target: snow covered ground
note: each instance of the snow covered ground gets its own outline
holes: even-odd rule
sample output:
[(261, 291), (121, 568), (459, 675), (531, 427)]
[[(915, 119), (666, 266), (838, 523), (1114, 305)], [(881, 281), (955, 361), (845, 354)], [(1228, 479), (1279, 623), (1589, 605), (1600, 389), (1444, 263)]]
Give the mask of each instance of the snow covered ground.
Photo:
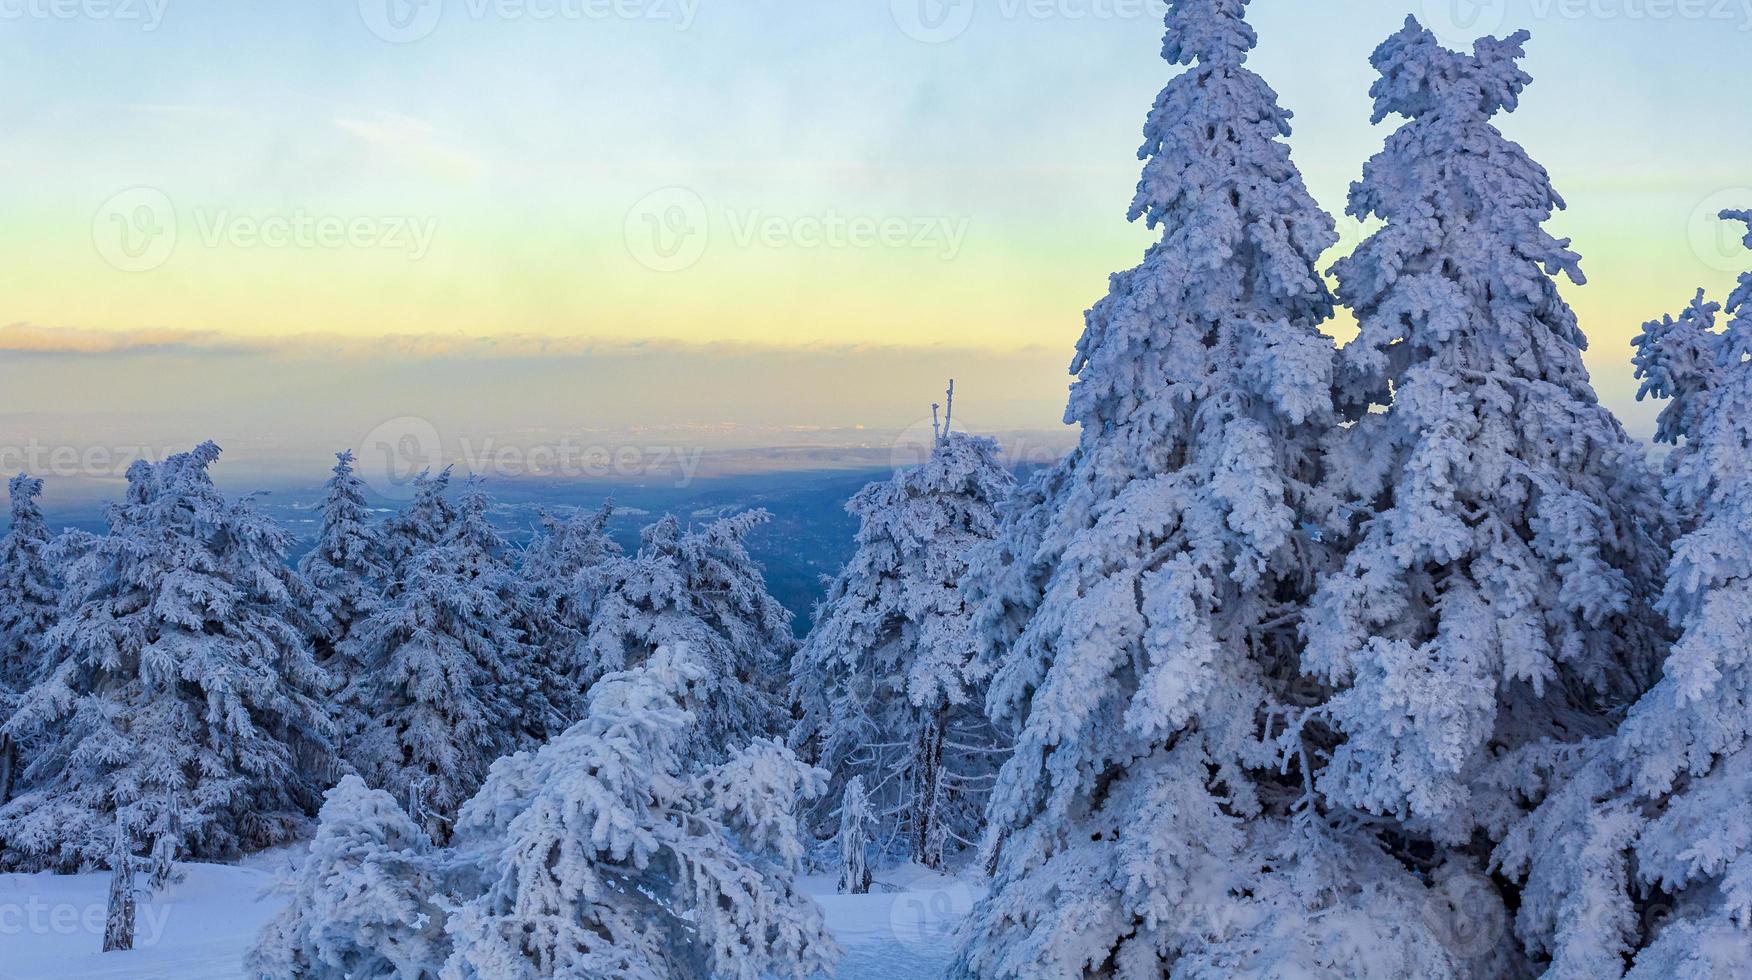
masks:
[(833, 877), (809, 877), (800, 883), (823, 907), (829, 925), (845, 951), (837, 976), (842, 980), (891, 980), (939, 977), (950, 962), (954, 929), (983, 893), (983, 887), (914, 867), (878, 872), (872, 894), (855, 896), (836, 894)]
[[(109, 876), (0, 875), (0, 980), (113, 978), (117, 980), (238, 980), (244, 951), (265, 923), (277, 913), (282, 898), (272, 892), (276, 872), (288, 866), (289, 857), (283, 852), (249, 861), (247, 866), (184, 865), (184, 879), (140, 907), (136, 950), (125, 953), (100, 953)], [(952, 930), (980, 893), (977, 885), (913, 868), (878, 874), (878, 888), (896, 889), (862, 896), (837, 896), (832, 877), (807, 877), (802, 886), (817, 897), (846, 953), (838, 975), (843, 980), (901, 980), (939, 976), (950, 957)]]
[(140, 906), (137, 921), (137, 948), (131, 952), (101, 953), (109, 876), (0, 875), (0, 979), (19, 980), (54, 977), (144, 980), (235, 980), (240, 976), (243, 951), (278, 908), (279, 898), (262, 894), (274, 881), (273, 874), (253, 868), (207, 865), (183, 865), (184, 879)]

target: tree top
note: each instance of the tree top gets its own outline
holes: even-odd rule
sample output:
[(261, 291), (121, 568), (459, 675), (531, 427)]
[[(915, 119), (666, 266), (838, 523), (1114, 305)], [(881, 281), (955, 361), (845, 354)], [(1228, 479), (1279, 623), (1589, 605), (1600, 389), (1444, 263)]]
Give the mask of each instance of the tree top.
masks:
[(1370, 90), (1375, 102), (1373, 121), (1378, 123), (1392, 113), (1415, 119), (1433, 115), (1473, 115), (1487, 119), (1502, 111), (1515, 111), (1520, 94), (1533, 79), (1517, 63), (1525, 56), (1524, 43), (1532, 37), (1525, 29), (1505, 38), (1483, 37), (1475, 42), (1472, 54), (1448, 50), (1413, 17), (1408, 17), (1404, 28), (1384, 41), (1372, 55), (1371, 64), (1382, 74)]
[(1250, 0), (1170, 0), (1165, 19), (1167, 29), (1162, 56), (1173, 65), (1190, 65), (1196, 62), (1209, 67), (1231, 68), (1240, 66), (1257, 43), (1257, 34), (1245, 20), (1246, 7)]

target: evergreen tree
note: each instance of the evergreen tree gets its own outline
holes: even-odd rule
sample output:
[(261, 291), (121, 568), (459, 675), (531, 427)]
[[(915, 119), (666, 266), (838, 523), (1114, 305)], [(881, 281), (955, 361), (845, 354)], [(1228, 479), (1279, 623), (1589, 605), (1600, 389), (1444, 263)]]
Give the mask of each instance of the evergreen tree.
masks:
[(314, 591), (313, 615), (318, 628), (315, 647), (319, 664), (325, 669), (330, 687), (327, 702), (339, 741), (346, 742), (367, 724), (360, 705), (348, 703), (340, 694), (359, 677), (362, 667), (356, 657), (359, 648), (354, 635), (360, 623), (377, 610), (391, 575), (381, 536), (370, 523), (363, 482), (354, 474), (352, 452), (337, 453), (333, 474), (326, 485), (316, 546), (300, 560), (299, 571)]
[(1297, 616), (1325, 559), (1314, 523), (1327, 506), (1317, 489), (1320, 441), (1331, 426), (1332, 343), (1319, 332), (1333, 304), (1315, 263), (1335, 239), (1332, 220), (1308, 194), (1285, 145), (1290, 119), (1267, 84), (1244, 65), (1256, 35), (1244, 20), (1246, 0), (1176, 0), (1168, 5), (1165, 60), (1191, 68), (1168, 83), (1146, 122), (1145, 168), (1130, 214), (1162, 232), (1138, 268), (1114, 276), (1079, 342), (1067, 420), (1082, 426), (1077, 450), (1022, 490), (1007, 510), (1005, 534), (974, 558), (969, 581), (994, 670), (987, 708), (1018, 732), (991, 799), (987, 847), (996, 868), (990, 894), (973, 910), (953, 976), (1088, 977), (1233, 976), (1258, 963), (1264, 975), (1445, 976), (1457, 969), (1452, 954), (1415, 913), (1425, 888), (1362, 836), (1324, 828), (1303, 781), (1279, 755), (1276, 729), (1307, 696), (1298, 681)]
[(764, 739), (733, 746), (720, 766), (691, 771), (690, 731), (720, 686), (698, 662), (666, 650), (652, 655), (639, 668), (605, 677), (592, 688), (586, 718), (545, 748), (503, 759), (462, 814), (460, 840), (482, 855), (488, 883), (484, 894), (455, 910), (447, 927), (456, 947), (442, 974), (448, 980), (533, 980), (544, 977), (613, 977), (640, 980), (710, 976), (751, 980), (777, 976), (803, 978), (830, 969), (837, 950), (817, 907), (791, 883), (804, 851), (793, 803), (821, 792), (824, 774), (802, 764), (784, 747)]
[(531, 639), (544, 620), (526, 581), (521, 581), (513, 564), (510, 544), (489, 519), (494, 503), (480, 476), (470, 478), (459, 501), (448, 541), (464, 559), (463, 575), (495, 594), (509, 616), (509, 632), (516, 640), (505, 642), (500, 651), (507, 700), (516, 707), (514, 718), (520, 732), (518, 747), (541, 744), (568, 728), (582, 709), (582, 691), (566, 675), (562, 666), (548, 659), (558, 651)]
[(346, 642), (355, 624), (375, 609), (388, 573), (382, 542), (370, 521), (364, 483), (354, 474), (352, 451), (336, 454), (337, 463), (326, 485), (316, 546), (300, 561), (299, 570), (316, 594), (313, 613), (321, 629), (320, 662), (343, 683), (355, 665), (329, 663), (338, 649)]
[[(1724, 372), (1719, 361), (1719, 340), (1715, 332), (1721, 304), (1708, 301), (1704, 290), (1700, 289), (1689, 306), (1680, 314), (1645, 323), (1641, 334), (1634, 339), (1636, 376), (1641, 382), (1637, 400), (1653, 397), (1667, 401), (1657, 419), (1655, 441), (1669, 446), (1664, 468), (1669, 475), (1680, 466), (1690, 449), (1684, 433), (1699, 431), (1702, 415)], [(1697, 516), (1694, 502), (1686, 503), (1670, 499), (1679, 531), (1692, 530)]]
[(760, 567), (748, 554), (743, 542), (747, 534), (771, 518), (762, 510), (720, 519), (700, 530), (684, 532), (672, 516), (644, 529), (639, 554), (609, 561), (580, 598), (590, 608), (588, 647), (594, 667), (589, 683), (606, 673), (636, 668), (665, 646), (684, 651), (707, 671), (697, 724), (690, 728), (695, 760), (720, 763), (731, 747), (780, 734), (785, 718), (779, 683), (794, 648), (789, 613), (767, 592)]
[(611, 501), (594, 512), (579, 508), (565, 519), (544, 510), (541, 514), (541, 523), (524, 552), (520, 565), (522, 575), (539, 594), (549, 598), (557, 605), (563, 605), (574, 591), (573, 583), (580, 573), (597, 567), (621, 554), (621, 549), (613, 540), (608, 531), (615, 507)]
[(0, 839), (11, 865), (72, 871), (109, 862), (119, 827), (146, 850), (161, 885), (173, 860), (222, 858), (283, 842), (295, 834), (316, 802), (314, 779), (297, 764), (327, 742), (327, 723), (314, 696), (325, 683), (308, 646), (310, 596), (286, 563), (288, 535), (257, 512), (250, 500), (227, 502), (207, 473), (220, 449), (207, 443), (157, 464), (137, 463), (129, 470), (127, 498), (110, 509), (108, 535), (89, 544), (68, 567), (63, 613), (43, 638), (45, 670), (5, 728), (9, 736), (39, 747), (25, 773), (25, 790), (0, 811)]
[(564, 520), (544, 511), (540, 526), (524, 554), (518, 570), (528, 608), (527, 633), (541, 660), (558, 674), (564, 688), (549, 697), (569, 721), (580, 717), (583, 692), (596, 671), (588, 647), (590, 611), (586, 597), (592, 593), (592, 583), (622, 551), (607, 533), (614, 506), (610, 503), (594, 513), (579, 509)]
[(1685, 455), (1684, 433), (1698, 429), (1701, 415), (1722, 374), (1715, 331), (1720, 304), (1707, 301), (1705, 291), (1700, 289), (1690, 305), (1676, 318), (1670, 315), (1645, 324), (1642, 333), (1633, 341), (1637, 379), (1641, 381), (1637, 400), (1653, 397), (1667, 401), (1658, 417), (1655, 440), (1673, 447), (1667, 459), (1670, 472)]
[(5, 724), (39, 673), (41, 639), (55, 618), (59, 588), (47, 555), (51, 540), (37, 499), (42, 491), (42, 481), (22, 474), (9, 481), (11, 527), (0, 543), (0, 806), (11, 798), (21, 761), (19, 744), (5, 733)]
[(369, 789), (358, 776), (348, 776), (328, 792), (310, 853), (288, 886), (289, 900), (279, 916), (267, 926), (246, 959), (247, 976), (267, 980), (434, 980), (450, 948), (444, 932), (444, 900), (449, 894), (442, 858), (428, 838), (384, 791)]
[(903, 840), (906, 855), (928, 867), (940, 867), (948, 850), (977, 845), (987, 794), (1005, 747), (984, 713), (984, 686), (967, 673), (978, 647), (971, 608), (960, 589), (969, 551), (998, 533), (997, 507), (1013, 488), (1013, 478), (999, 461), (996, 443), (945, 430), (925, 463), (863, 489), (846, 507), (861, 520), (857, 550), (820, 604), (815, 626), (792, 663), (792, 700), (803, 707), (791, 743), (833, 775), (828, 804), (818, 808), (817, 834), (833, 833), (833, 814), (847, 780), (861, 776), (877, 819), (876, 838), (888, 848)]
[(452, 476), (451, 468), (447, 467), (434, 477), (428, 472), (420, 474), (415, 480), (414, 498), (386, 523), (381, 532), (385, 559), (393, 572), (427, 548), (436, 546), (448, 538), (459, 515), (448, 497)]
[(1596, 400), (1580, 355), (1587, 344), (1553, 277), (1562, 274), (1583, 283), (1576, 253), (1541, 227), (1562, 204), (1545, 171), (1491, 124), (1497, 112), (1514, 110), (1530, 77), (1518, 67), (1527, 34), (1478, 40), (1471, 55), (1448, 51), (1413, 19), (1373, 55), (1376, 122), (1396, 113), (1407, 119), (1352, 187), (1349, 212), (1386, 225), (1335, 267), (1341, 299), (1356, 312), (1361, 332), (1340, 354), (1336, 391), (1351, 425), (1334, 438), (1328, 472), (1343, 505), (1328, 525), (1348, 550), (1343, 566), (1324, 578), (1306, 620), (1306, 669), (1337, 689), (1304, 731), (1317, 754), (1330, 754), (1316, 785), (1327, 803), (1403, 820), (1407, 831), (1452, 844), (1468, 840), (1475, 826), (1512, 816), (1515, 806), (1489, 785), (1504, 778), (1493, 761), (1524, 746), (1596, 734), (1650, 682), (1664, 631), (1647, 598), (1656, 593), (1670, 530), (1645, 453)]
[[(342, 712), (365, 723), (344, 745), (345, 755), (371, 786), (389, 791), (436, 841), (447, 842), (455, 810), (477, 790), (493, 760), (525, 744), (525, 719), (532, 712), (546, 725), (546, 709), (530, 696), (540, 681), (526, 672), (530, 661), (521, 632), (502, 540), (485, 520), (486, 499), (478, 487), (472, 487), (460, 511), (444, 504), (443, 537), (410, 552), (396, 566), (391, 585), (381, 604), (358, 625), (346, 656), (360, 664), (359, 674), (340, 695)], [(426, 482), (410, 513), (437, 513), (432, 490), (440, 481)], [(430, 526), (422, 519), (403, 526)]]
[[(1752, 795), (1752, 571), (1752, 274), (1748, 272), (1730, 298), (1726, 310), (1735, 317), (1723, 334), (1713, 330), (1719, 306), (1696, 300), (1680, 320), (1650, 325), (1639, 339), (1639, 365), (1661, 364), (1654, 391), (1675, 399), (1662, 414), (1662, 439), (1678, 442), (1666, 486), (1674, 508), (1700, 519), (1676, 545), (1659, 607), (1682, 634), (1666, 658), (1662, 678), (1632, 706), (1617, 732), (1547, 761), (1532, 788), (1548, 791), (1536, 813), (1516, 824), (1498, 851), (1503, 869), (1526, 880), (1516, 928), (1530, 951), (1548, 958), (1551, 980), (1608, 980), (1625, 974), (1640, 978), (1712, 978), (1752, 974), (1752, 834), (1747, 831), (1746, 802)], [(1752, 223), (1752, 212), (1726, 212), (1722, 217)]]

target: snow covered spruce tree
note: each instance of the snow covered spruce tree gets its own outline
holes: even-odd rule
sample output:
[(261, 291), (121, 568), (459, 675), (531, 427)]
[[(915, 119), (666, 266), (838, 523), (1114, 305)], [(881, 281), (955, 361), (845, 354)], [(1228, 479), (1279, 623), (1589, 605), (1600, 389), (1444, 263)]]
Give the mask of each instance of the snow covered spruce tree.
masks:
[(509, 541), (492, 525), (489, 516), (495, 504), (481, 477), (471, 475), (460, 498), (451, 538), (465, 562), (464, 573), (473, 581), (494, 591), (511, 616), (510, 624), (517, 641), (500, 649), (508, 698), (515, 707), (518, 747), (540, 744), (568, 728), (582, 713), (582, 689), (567, 676), (566, 664), (555, 664), (548, 659), (564, 652), (531, 641), (543, 622), (542, 612), (536, 608), (527, 583), (520, 579), (514, 566)]
[(11, 527), (0, 543), (0, 805), (10, 800), (23, 760), (19, 745), (6, 731), (6, 722), (38, 674), (41, 665), (40, 642), (55, 618), (59, 596), (57, 581), (46, 555), (51, 539), (37, 499), (42, 491), (42, 481), (20, 474), (9, 482)]
[(321, 523), (315, 547), (300, 561), (299, 570), (316, 594), (313, 613), (322, 631), (318, 662), (343, 679), (351, 674), (352, 665), (329, 663), (335, 653), (349, 637), (355, 624), (374, 609), (389, 573), (380, 536), (371, 523), (364, 484), (354, 472), (352, 451), (336, 454), (337, 463), (327, 484), (321, 509)]
[[(611, 559), (621, 555), (621, 550), (609, 534), (609, 525), (614, 513), (614, 505), (610, 502), (592, 512), (579, 507), (570, 516), (563, 518), (545, 511), (541, 515), (541, 523), (523, 554), (519, 566), (520, 574), (534, 593), (543, 597), (555, 606), (564, 606), (575, 590), (575, 582), (579, 574), (599, 567)], [(582, 613), (574, 612), (562, 618), (577, 620), (582, 618)]]
[(1363, 836), (1326, 827), (1297, 772), (1285, 776), (1275, 741), (1283, 720), (1307, 695), (1298, 682), (1297, 618), (1324, 560), (1309, 526), (1325, 509), (1316, 489), (1321, 439), (1331, 425), (1332, 343), (1319, 331), (1333, 304), (1315, 263), (1335, 239), (1332, 220), (1308, 194), (1285, 145), (1290, 116), (1244, 60), (1255, 43), (1242, 0), (1175, 0), (1168, 9), (1165, 59), (1191, 68), (1168, 83), (1147, 120), (1143, 176), (1129, 214), (1162, 231), (1139, 267), (1112, 277), (1109, 293), (1087, 316), (1067, 418), (1083, 430), (1074, 454), (1020, 492), (1006, 514), (1005, 535), (975, 558), (969, 580), (995, 669), (987, 706), (1018, 735), (992, 795), (987, 843), (995, 868), (991, 891), (968, 919), (955, 977), (1125, 977), (1269, 975), (1447, 976), (1456, 970), (1449, 952), (1418, 915), (1426, 889)]
[(578, 509), (566, 520), (544, 512), (541, 526), (524, 552), (517, 571), (522, 591), (526, 631), (534, 653), (559, 687), (548, 696), (568, 724), (580, 718), (583, 694), (597, 672), (588, 645), (592, 583), (621, 552), (606, 530), (613, 513), (612, 503), (594, 512)]
[(297, 763), (327, 741), (327, 722), (316, 700), (324, 681), (307, 644), (310, 598), (286, 562), (288, 536), (246, 501), (228, 502), (214, 486), (208, 472), (221, 450), (207, 442), (191, 452), (130, 468), (126, 498), (109, 511), (109, 531), (68, 567), (63, 612), (43, 638), (44, 671), (6, 727), (10, 735), (37, 746), (23, 792), (0, 810), (0, 840), (11, 865), (71, 871), (108, 862), (120, 825), (145, 852), (161, 884), (175, 859), (227, 857), (287, 841), (314, 811), (319, 786)]
[(448, 496), (453, 471), (447, 466), (435, 476), (426, 471), (415, 478), (413, 498), (385, 524), (381, 532), (385, 558), (393, 570), (423, 550), (437, 545), (448, 537), (459, 514)]
[(442, 899), (450, 894), (444, 873), (446, 863), (427, 835), (416, 826), (385, 791), (369, 789), (359, 777), (350, 775), (328, 792), (308, 857), (288, 886), (289, 901), (278, 917), (269, 924), (247, 956), (246, 975), (259, 980), (434, 980), (449, 950)]
[(689, 654), (662, 650), (631, 670), (606, 676), (592, 688), (585, 720), (533, 754), (523, 753), (498, 761), (481, 793), (463, 809), (459, 845), (481, 854), (488, 884), (484, 894), (455, 910), (447, 927), (455, 948), (442, 974), (448, 980), (536, 980), (543, 977), (706, 978), (808, 977), (830, 969), (838, 951), (815, 904), (791, 883), (804, 851), (794, 802), (821, 792), (826, 775), (803, 764), (779, 743), (759, 739), (727, 746), (723, 763), (697, 771), (689, 765), (695, 728), (722, 686)]
[(404, 539), (418, 542), (428, 533), (442, 534), (437, 540), (407, 549), (379, 606), (357, 624), (346, 656), (359, 664), (358, 674), (340, 695), (341, 715), (362, 720), (363, 727), (346, 735), (343, 754), (371, 786), (389, 791), (436, 841), (446, 842), (456, 809), (477, 790), (493, 760), (525, 744), (525, 719), (534, 715), (545, 725), (547, 714), (519, 623), (502, 539), (485, 520), (485, 494), (473, 486), (459, 509), (435, 494), (449, 474), (424, 484), (403, 526), (433, 529)]
[(959, 849), (977, 846), (986, 799), (1006, 746), (984, 714), (984, 686), (967, 673), (979, 646), (971, 609), (959, 587), (971, 547), (991, 540), (998, 529), (997, 508), (1013, 488), (1013, 478), (1000, 462), (996, 442), (942, 429), (927, 460), (857, 494), (846, 508), (861, 520), (857, 550), (819, 605), (815, 627), (792, 662), (792, 700), (803, 708), (791, 745), (832, 774), (833, 782), (815, 818), (817, 835), (830, 837), (839, 825), (837, 812), (848, 781), (861, 775), (876, 820), (875, 840), (884, 850), (934, 868)]
[(324, 668), (329, 686), (326, 701), (339, 740), (364, 727), (359, 705), (350, 705), (339, 696), (360, 674), (354, 631), (360, 622), (376, 610), (391, 572), (378, 529), (371, 525), (362, 481), (354, 474), (354, 455), (349, 451), (337, 454), (333, 474), (326, 484), (316, 545), (299, 563), (299, 572), (310, 585), (314, 596), (313, 614), (317, 628), (314, 646), (319, 665)]
[(682, 649), (705, 669), (704, 691), (697, 704), (698, 723), (690, 727), (694, 759), (720, 763), (732, 747), (783, 734), (786, 707), (779, 687), (796, 642), (790, 631), (791, 615), (767, 592), (761, 569), (744, 547), (745, 536), (771, 518), (764, 510), (719, 519), (699, 530), (683, 531), (676, 519), (670, 516), (644, 529), (638, 554), (612, 560), (586, 584), (589, 594), (579, 598), (591, 608), (588, 646), (596, 677), (638, 666), (663, 647)]
[[(1677, 443), (1666, 486), (1675, 510), (1699, 516), (1695, 525), (1676, 545), (1660, 607), (1682, 634), (1666, 658), (1662, 679), (1634, 705), (1616, 733), (1550, 756), (1521, 790), (1549, 788), (1537, 812), (1517, 823), (1497, 851), (1504, 870), (1525, 881), (1516, 930), (1530, 951), (1545, 959), (1550, 980), (1609, 980), (1626, 974), (1639, 978), (1712, 978), (1752, 974), (1752, 837), (1745, 817), (1752, 781), (1752, 563), (1752, 275), (1743, 275), (1726, 308), (1736, 316), (1723, 334), (1714, 329), (1720, 305), (1696, 299), (1683, 316), (1649, 324), (1637, 341), (1648, 390), (1673, 399), (1661, 416), (1661, 439)], [(1723, 217), (1752, 223), (1752, 212), (1728, 212)]]
[(1553, 276), (1584, 282), (1575, 253), (1541, 227), (1562, 204), (1545, 171), (1491, 124), (1493, 115), (1514, 110), (1530, 78), (1518, 65), (1527, 34), (1479, 40), (1470, 55), (1446, 50), (1413, 19), (1373, 55), (1375, 118), (1406, 117), (1351, 190), (1350, 214), (1382, 218), (1386, 225), (1335, 267), (1340, 297), (1357, 315), (1361, 332), (1340, 354), (1336, 391), (1351, 426), (1334, 440), (1327, 468), (1341, 503), (1328, 526), (1349, 552), (1342, 566), (1324, 578), (1304, 624), (1306, 669), (1337, 690), (1302, 730), (1309, 753), (1330, 755), (1316, 783), (1325, 801), (1403, 821), (1406, 832), (1444, 843), (1463, 843), (1481, 823), (1499, 828), (1515, 805), (1489, 786), (1511, 776), (1492, 761), (1525, 746), (1597, 734), (1652, 681), (1665, 631), (1654, 609), (1670, 527), (1646, 453), (1597, 400), (1580, 356), (1587, 343)]
[[(1700, 430), (1701, 416), (1722, 376), (1719, 339), (1714, 332), (1721, 304), (1707, 301), (1705, 291), (1700, 289), (1689, 306), (1677, 317), (1669, 315), (1644, 325), (1643, 332), (1634, 339), (1636, 376), (1641, 382), (1638, 401), (1654, 396), (1667, 402), (1658, 416), (1655, 441), (1671, 446), (1665, 465), (1669, 475), (1678, 468), (1690, 449), (1684, 434)], [(1681, 522), (1687, 531), (1695, 517), (1694, 508), (1682, 507)]]

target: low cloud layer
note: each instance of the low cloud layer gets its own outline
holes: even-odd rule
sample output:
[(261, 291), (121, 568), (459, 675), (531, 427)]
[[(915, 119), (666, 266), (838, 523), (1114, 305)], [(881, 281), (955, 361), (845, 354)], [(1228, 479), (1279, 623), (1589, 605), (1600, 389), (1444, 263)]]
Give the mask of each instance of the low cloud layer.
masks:
[(528, 334), (465, 335), (397, 334), (359, 337), (320, 333), (257, 337), (164, 328), (113, 330), (45, 326), (20, 321), (0, 327), (0, 353), (52, 356), (117, 356), (135, 354), (197, 354), (414, 360), (678, 357), (843, 358), (910, 356), (987, 356), (1000, 359), (1041, 357), (1050, 353), (1034, 347), (992, 353), (971, 348), (857, 344), (764, 345), (734, 342), (700, 343), (661, 340), (635, 341)]
[(15, 354), (54, 355), (108, 355), (150, 353), (241, 353), (261, 349), (244, 342), (215, 333), (161, 329), (111, 331), (58, 327), (46, 327), (23, 322), (0, 326), (0, 352)]

